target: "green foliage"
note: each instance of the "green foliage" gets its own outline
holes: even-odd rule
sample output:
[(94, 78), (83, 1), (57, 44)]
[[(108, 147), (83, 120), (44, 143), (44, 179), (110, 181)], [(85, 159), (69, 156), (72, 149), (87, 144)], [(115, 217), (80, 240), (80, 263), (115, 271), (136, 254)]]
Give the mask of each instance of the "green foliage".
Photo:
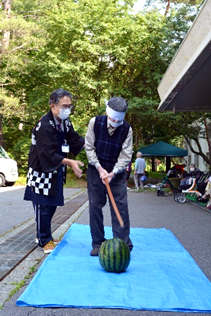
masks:
[(82, 178), (78, 179), (72, 172), (70, 172), (67, 174), (66, 183), (64, 186), (64, 187), (69, 188), (69, 187), (80, 188), (86, 188), (87, 185), (86, 176), (87, 175), (83, 174)]
[(82, 167), (82, 169), (84, 172), (85, 173), (87, 169), (88, 165), (88, 161), (85, 150), (84, 148), (75, 158), (77, 160), (79, 160), (83, 162), (84, 163), (84, 167)]
[[(0, 93), (0, 113), (2, 117), (4, 138), (7, 149), (11, 152), (18, 163), (21, 174), (27, 170), (27, 157), (32, 129), (38, 119), (49, 110), (48, 101), (50, 93), (55, 89), (62, 87), (70, 91), (74, 96), (75, 108), (71, 117), (74, 127), (81, 135), (85, 135), (90, 118), (105, 113), (105, 100), (114, 95), (120, 95), (129, 100), (129, 108), (126, 118), (133, 128), (134, 134), (134, 150), (138, 149), (140, 145), (146, 145), (159, 140), (170, 141), (182, 133), (180, 129), (181, 114), (157, 113), (159, 101), (157, 86), (168, 65), (182, 41), (199, 7), (188, 3), (172, 6), (166, 17), (156, 6), (148, 6), (141, 12), (131, 14), (134, 0), (129, 0), (122, 2), (115, 0), (83, 0), (79, 1), (69, 0), (60, 1), (54, 0), (41, 1), (37, 0), (17, 0), (12, 3), (11, 20), (4, 19), (4, 12), (1, 13), (0, 29), (6, 29), (10, 31), (10, 41), (8, 49), (2, 53), (0, 68), (0, 82), (2, 86)], [(85, 162), (84, 172), (88, 162), (84, 150), (77, 158)], [(23, 123), (23, 131), (18, 130), (19, 123)]]
[(27, 180), (26, 176), (19, 176), (17, 181), (15, 182), (15, 186), (21, 186), (19, 185), (24, 186), (26, 185), (26, 180)]
[(26, 138), (20, 138), (15, 145), (13, 149), (14, 158), (17, 162), (18, 166), (19, 175), (26, 175), (27, 173), (28, 167), (28, 155), (30, 147), (30, 143), (31, 143), (30, 139), (25, 137)]
[(148, 178), (163, 179), (166, 175), (166, 173), (164, 172), (149, 172), (148, 174)]

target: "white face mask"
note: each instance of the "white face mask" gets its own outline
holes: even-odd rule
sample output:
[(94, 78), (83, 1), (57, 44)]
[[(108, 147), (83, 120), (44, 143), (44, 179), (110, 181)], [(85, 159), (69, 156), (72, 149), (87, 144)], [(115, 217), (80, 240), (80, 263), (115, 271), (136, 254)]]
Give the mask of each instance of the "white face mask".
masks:
[(192, 173), (195, 169), (196, 168), (190, 168), (190, 170)]
[(58, 116), (61, 120), (64, 120), (68, 118), (71, 112), (72, 111), (68, 108), (66, 109), (60, 109), (60, 112)]
[(108, 122), (112, 127), (116, 128), (123, 124), (123, 121), (119, 122), (115, 122), (111, 121), (108, 117)]

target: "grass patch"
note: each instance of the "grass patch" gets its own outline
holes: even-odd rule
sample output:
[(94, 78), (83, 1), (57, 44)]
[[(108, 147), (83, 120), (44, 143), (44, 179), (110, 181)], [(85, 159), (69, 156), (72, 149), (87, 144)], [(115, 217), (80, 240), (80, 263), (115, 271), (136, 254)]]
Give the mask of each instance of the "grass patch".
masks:
[[(7, 299), (8, 302), (10, 298), (16, 293), (25, 285), (27, 280), (31, 278), (36, 270), (36, 266), (39, 264), (42, 259), (39, 259), (35, 265), (31, 267), (30, 268), (29, 274), (25, 276), (23, 280), (18, 283), (16, 282), (15, 282), (11, 284), (16, 286), (15, 287), (9, 294), (9, 297)], [(3, 308), (3, 306), (0, 307)]]
[[(67, 188), (86, 188), (87, 186), (87, 181), (86, 176), (87, 175), (83, 174), (82, 178), (78, 179), (71, 171), (72, 170), (68, 170), (69, 172), (67, 173), (66, 184), (64, 184), (64, 187)], [(148, 181), (149, 183), (150, 179), (154, 179), (158, 180), (160, 179), (162, 180), (166, 175), (166, 173), (164, 172), (148, 172)], [(15, 186), (23, 185), (24, 187), (26, 184), (26, 176), (19, 176), (18, 180), (16, 181)], [(131, 182), (133, 184), (134, 184), (132, 180)]]
[[(84, 174), (81, 179), (76, 178), (76, 176), (72, 173), (68, 173), (67, 176), (66, 180), (66, 184), (63, 186), (66, 188), (70, 187), (75, 188), (85, 188), (87, 185), (86, 177)], [(19, 176), (18, 180), (16, 181), (15, 186), (25, 186), (26, 184), (26, 176)]]
[(64, 184), (64, 187), (67, 188), (86, 188), (87, 186), (87, 182), (86, 177), (85, 175), (81, 176), (83, 177), (79, 179), (72, 173), (68, 173), (67, 176), (66, 180), (66, 184)]
[(15, 186), (24, 185), (26, 185), (26, 176), (19, 176), (16, 182), (15, 181)]
[(166, 175), (166, 173), (164, 172), (148, 172), (148, 178), (163, 179)]
[(201, 205), (202, 206), (206, 207), (207, 203), (208, 202), (201, 202), (197, 200), (195, 194), (194, 196), (189, 194), (186, 194), (187, 199), (191, 201)]

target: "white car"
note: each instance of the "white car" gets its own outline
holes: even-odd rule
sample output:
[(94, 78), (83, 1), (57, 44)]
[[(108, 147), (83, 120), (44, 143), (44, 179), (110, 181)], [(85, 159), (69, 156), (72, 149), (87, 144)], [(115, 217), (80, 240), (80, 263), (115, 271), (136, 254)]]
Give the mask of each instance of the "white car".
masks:
[(18, 171), (17, 162), (9, 157), (7, 153), (3, 148), (4, 147), (0, 146), (0, 187), (7, 185), (10, 186), (14, 185), (18, 178)]

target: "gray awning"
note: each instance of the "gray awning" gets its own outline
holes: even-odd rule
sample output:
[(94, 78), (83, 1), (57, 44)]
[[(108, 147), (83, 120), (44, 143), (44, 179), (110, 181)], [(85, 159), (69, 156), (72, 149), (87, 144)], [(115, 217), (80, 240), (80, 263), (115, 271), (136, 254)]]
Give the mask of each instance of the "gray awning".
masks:
[(204, 4), (187, 35), (171, 63), (158, 87), (158, 91), (161, 101), (158, 110), (160, 112), (168, 110), (175, 112), (178, 111), (198, 111), (211, 112), (211, 0), (207, 0)]

